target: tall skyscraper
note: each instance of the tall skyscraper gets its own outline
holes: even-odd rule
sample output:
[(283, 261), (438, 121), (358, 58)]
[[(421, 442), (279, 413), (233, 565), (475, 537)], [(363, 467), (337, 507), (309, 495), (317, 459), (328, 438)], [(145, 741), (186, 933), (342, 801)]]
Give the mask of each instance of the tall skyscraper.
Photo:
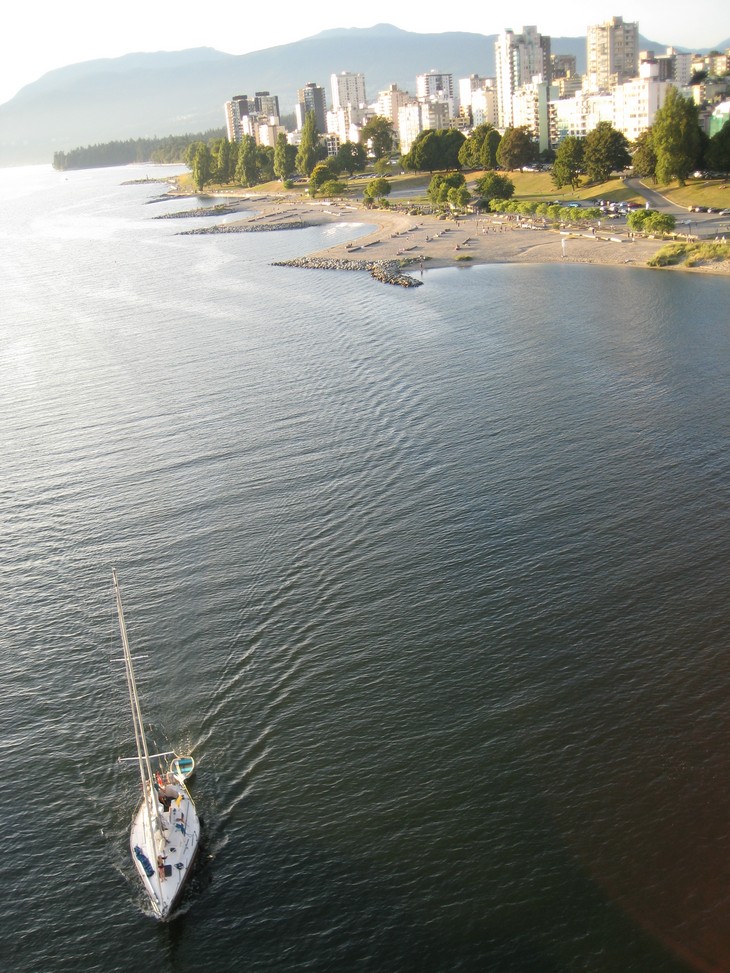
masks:
[(278, 95), (271, 95), (269, 91), (256, 91), (254, 99), (254, 107), (257, 114), (266, 118), (274, 117), (278, 118), (280, 115)]
[(332, 110), (350, 107), (357, 108), (367, 103), (364, 73), (342, 72), (338, 74), (331, 74)]
[(248, 117), (254, 106), (250, 103), (247, 95), (235, 95), (231, 100), (225, 103), (226, 122), (227, 130), (227, 137), (229, 141), (240, 142), (243, 134), (243, 125), (242, 120)]
[(498, 128), (503, 129), (513, 125), (512, 97), (515, 91), (523, 85), (538, 80), (549, 84), (551, 80), (550, 57), (550, 37), (541, 35), (535, 26), (527, 26), (522, 28), (522, 33), (516, 34), (510, 29), (503, 30), (495, 43), (498, 109)]
[(304, 87), (298, 91), (298, 102), (295, 108), (298, 129), (302, 128), (306, 116), (310, 111), (314, 112), (316, 128), (320, 134), (325, 134), (327, 130), (326, 117), (325, 89), (309, 81)]
[(449, 73), (442, 73), (432, 70), (427, 73), (416, 76), (416, 97), (420, 100), (431, 100), (445, 102), (454, 100), (454, 92), (453, 75)]
[(587, 28), (587, 65), (586, 78), (590, 90), (608, 92), (618, 85), (637, 77), (639, 72), (639, 44), (638, 23), (624, 23), (621, 17), (615, 17), (601, 25), (592, 25)]
[(390, 84), (388, 88), (378, 93), (377, 104), (377, 114), (388, 119), (392, 122), (394, 131), (399, 135), (399, 109), (404, 106), (410, 103), (414, 100), (411, 95), (407, 92), (400, 90), (396, 84)]
[(459, 80), (459, 114), (468, 119), (473, 126), (488, 123), (496, 126), (497, 122), (496, 105), (496, 83), (494, 78), (486, 78), (473, 74), (467, 78)]

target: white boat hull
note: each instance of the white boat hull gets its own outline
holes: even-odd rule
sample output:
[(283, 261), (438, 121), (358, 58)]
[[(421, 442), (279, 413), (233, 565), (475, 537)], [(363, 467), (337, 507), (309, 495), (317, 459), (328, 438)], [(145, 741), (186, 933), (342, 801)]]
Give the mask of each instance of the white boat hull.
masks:
[[(133, 821), (130, 837), (130, 849), (133, 861), (157, 917), (164, 919), (169, 917), (180, 897), (195, 860), (200, 834), (199, 820), (192, 798), (178, 778), (175, 785), (179, 793), (179, 798), (171, 802), (169, 809), (164, 809), (158, 804), (155, 817), (150, 817), (145, 798), (140, 804)], [(151, 800), (158, 801), (156, 792)]]

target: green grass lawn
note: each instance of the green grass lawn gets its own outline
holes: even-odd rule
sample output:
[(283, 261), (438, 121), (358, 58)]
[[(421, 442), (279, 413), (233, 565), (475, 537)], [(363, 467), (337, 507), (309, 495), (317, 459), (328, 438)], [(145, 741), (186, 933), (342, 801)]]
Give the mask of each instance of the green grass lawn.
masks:
[(649, 188), (653, 188), (664, 195), (675, 204), (688, 209), (690, 205), (694, 206), (698, 205), (715, 209), (721, 209), (730, 208), (730, 183), (726, 180), (712, 180), (690, 179), (684, 187), (671, 186), (655, 186), (647, 179), (646, 184)]
[[(640, 204), (644, 201), (618, 178), (599, 184), (583, 185), (573, 191), (569, 185), (557, 190), (549, 172), (513, 172), (506, 173), (515, 185), (515, 199), (551, 202), (558, 200), (565, 202), (600, 199), (616, 202), (634, 201)], [(730, 208), (730, 182), (725, 180), (710, 180), (690, 179), (685, 187), (669, 186), (654, 186), (648, 179), (645, 185), (660, 192), (677, 205), (686, 208), (697, 205), (719, 209)], [(406, 173), (388, 176), (393, 190), (409, 192), (412, 202), (419, 204), (427, 202), (426, 192), (431, 178), (431, 173)], [(290, 194), (294, 198), (301, 195), (307, 184), (300, 181), (287, 191), (278, 179), (255, 187), (251, 191), (261, 194)], [(372, 171), (344, 180), (346, 187), (345, 195), (359, 200), (372, 177)], [(176, 178), (181, 191), (193, 192), (191, 175), (187, 173)], [(465, 173), (468, 188), (473, 192), (478, 179), (485, 174), (481, 171)], [(205, 191), (221, 192), (242, 187), (209, 185)]]

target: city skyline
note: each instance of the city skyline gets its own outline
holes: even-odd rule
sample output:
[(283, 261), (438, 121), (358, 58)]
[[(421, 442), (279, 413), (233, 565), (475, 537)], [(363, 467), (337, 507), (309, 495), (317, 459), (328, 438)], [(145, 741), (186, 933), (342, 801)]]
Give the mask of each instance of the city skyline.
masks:
[[(70, 0), (43, 10), (40, 31), (37, 10), (29, 5), (15, 5), (9, 12), (0, 42), (0, 104), (7, 102), (22, 88), (52, 70), (88, 60), (119, 57), (134, 52), (210, 47), (231, 54), (243, 54), (300, 40), (330, 29), (366, 28), (384, 20), (397, 27), (421, 33), (438, 33), (455, 29), (492, 36), (507, 28), (519, 31), (526, 25), (536, 25), (540, 32), (549, 36), (583, 36), (588, 26), (620, 15), (627, 21), (638, 21), (641, 34), (657, 43), (697, 49), (713, 47), (730, 37), (730, 17), (725, 0), (698, 0), (689, 11), (671, 9), (646, 0), (623, 4), (599, 2), (588, 12), (572, 0), (549, 12), (534, 0), (522, 3), (508, 24), (500, 13), (485, 12), (482, 4), (467, 0), (459, 6), (458, 21), (448, 21), (440, 9), (422, 10), (415, 18), (410, 8), (401, 13), (396, 9), (381, 17), (364, 9), (326, 14), (298, 6), (277, 20), (274, 29), (268, 11), (253, 9), (242, 12), (240, 6), (224, 5), (210, 21), (201, 20), (197, 6), (186, 0), (177, 5), (172, 16), (168, 7), (143, 5), (137, 0), (131, 0), (120, 10), (110, 31), (108, 9), (86, 0)], [(344, 65), (331, 67), (333, 71), (348, 69)]]

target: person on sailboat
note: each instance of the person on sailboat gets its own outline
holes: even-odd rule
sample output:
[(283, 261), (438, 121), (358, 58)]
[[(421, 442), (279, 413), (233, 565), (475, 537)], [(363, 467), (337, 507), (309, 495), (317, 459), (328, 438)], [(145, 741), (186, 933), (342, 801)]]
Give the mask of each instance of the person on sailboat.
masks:
[(172, 801), (177, 799), (180, 795), (179, 788), (169, 781), (161, 786), (158, 781), (158, 793), (160, 802), (164, 810), (169, 811)]

